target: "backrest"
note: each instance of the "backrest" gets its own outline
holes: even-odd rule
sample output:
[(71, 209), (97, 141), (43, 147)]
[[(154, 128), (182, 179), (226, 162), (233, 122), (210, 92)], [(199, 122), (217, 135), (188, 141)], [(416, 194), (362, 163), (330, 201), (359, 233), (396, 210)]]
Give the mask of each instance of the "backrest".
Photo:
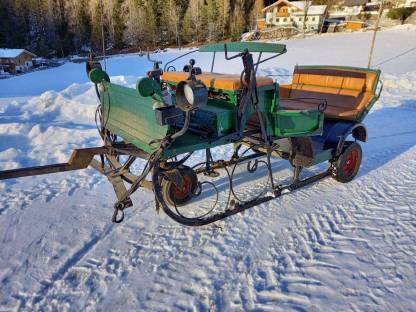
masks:
[(342, 89), (354, 90), (364, 92), (370, 92), (374, 94), (376, 89), (380, 74), (380, 70), (374, 70), (362, 68), (350, 67), (328, 66), (296, 66), (294, 72), (292, 83), (293, 86), (302, 85), (308, 85), (327, 88)]
[[(216, 73), (204, 72), (197, 75), (196, 78), (204, 83), (208, 88), (212, 88), (221, 90), (232, 91), (232, 92), (242, 90), (243, 86), (240, 80), (240, 74), (228, 74)], [(182, 72), (168, 71), (163, 73), (162, 80), (175, 84), (179, 83), (181, 81), (188, 79), (190, 73), (186, 72)], [(256, 79), (258, 87), (267, 86), (273, 85), (273, 80), (269, 77), (265, 77), (257, 76)]]

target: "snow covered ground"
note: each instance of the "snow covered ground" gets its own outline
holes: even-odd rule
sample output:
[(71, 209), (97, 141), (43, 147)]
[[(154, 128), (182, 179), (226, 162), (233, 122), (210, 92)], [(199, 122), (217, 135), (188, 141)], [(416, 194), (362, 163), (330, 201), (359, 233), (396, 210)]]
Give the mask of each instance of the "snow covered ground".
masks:
[[(369, 131), (370, 141), (363, 145), (363, 163), (357, 179), (346, 185), (328, 179), (210, 226), (199, 228), (187, 228), (174, 223), (164, 215), (155, 213), (152, 193), (141, 191), (133, 196), (135, 206), (129, 209), (124, 223), (116, 225), (109, 222), (115, 197), (109, 184), (92, 170), (0, 182), (0, 310), (56, 310), (60, 311), (93, 310), (120, 311), (132, 310), (155, 311), (324, 311), (341, 310), (364, 311), (411, 311), (416, 305), (416, 93), (416, 28), (409, 25), (378, 33), (374, 64), (382, 63), (384, 90), (381, 98), (365, 121)], [(88, 83), (83, 64), (68, 63), (60, 67), (0, 81), (0, 170), (65, 161), (74, 147), (100, 145), (93, 119), (97, 101), (92, 85)], [(261, 68), (263, 74), (290, 74), (295, 64), (329, 64), (366, 66), (371, 33), (331, 34), (318, 37), (287, 41), (288, 53)], [(106, 65), (113, 82), (132, 86), (150, 66), (144, 57), (131, 55), (110, 58)], [(217, 57), (216, 71), (240, 73), (240, 61), (228, 62)], [(252, 181), (242, 181), (239, 187), (244, 193), (255, 194)], [(209, 64), (210, 56), (196, 55), (197, 64), (203, 67)], [(283, 170), (275, 176), (288, 176), (288, 165), (278, 161), (275, 166)], [(165, 60), (179, 54), (173, 50), (153, 56)], [(216, 157), (220, 158), (231, 152), (225, 147), (216, 149)], [(278, 76), (280, 82), (290, 77)]]

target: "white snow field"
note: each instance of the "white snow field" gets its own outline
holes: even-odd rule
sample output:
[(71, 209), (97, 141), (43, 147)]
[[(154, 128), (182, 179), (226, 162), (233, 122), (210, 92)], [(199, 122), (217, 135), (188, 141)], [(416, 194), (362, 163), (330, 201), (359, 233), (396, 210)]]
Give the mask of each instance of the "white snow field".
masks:
[[(346, 185), (329, 178), (210, 226), (191, 228), (178, 225), (162, 213), (156, 215), (152, 194), (142, 189), (133, 196), (134, 206), (126, 211), (126, 220), (121, 224), (111, 224), (112, 206), (116, 198), (107, 180), (91, 169), (83, 171), (0, 182), (0, 311), (32, 310), (49, 311), (300, 311), (410, 311), (416, 308), (416, 28), (406, 25), (378, 33), (373, 64), (389, 61), (379, 66), (383, 71), (384, 90), (381, 98), (365, 120), (370, 139), (363, 146), (363, 162), (357, 178)], [(94, 123), (94, 113), (98, 103), (92, 84), (87, 81), (83, 64), (68, 63), (60, 67), (0, 81), (0, 170), (33, 165), (66, 161), (73, 148), (101, 145)], [(371, 32), (337, 34), (287, 41), (288, 53), (262, 66), (262, 74), (291, 74), (294, 64), (326, 64), (366, 66)], [(151, 67), (144, 57), (131, 55), (110, 58), (106, 67), (114, 82), (131, 86)], [(217, 57), (216, 71), (240, 73), (242, 61), (228, 62)], [(255, 196), (258, 183), (246, 173), (238, 186), (241, 192)], [(284, 161), (275, 161), (276, 177), (287, 178), (291, 169)], [(215, 159), (231, 154), (229, 146), (215, 149)], [(197, 64), (209, 65), (211, 54), (196, 56)], [(178, 54), (177, 50), (152, 56), (166, 60)], [(278, 77), (281, 82), (290, 77)]]

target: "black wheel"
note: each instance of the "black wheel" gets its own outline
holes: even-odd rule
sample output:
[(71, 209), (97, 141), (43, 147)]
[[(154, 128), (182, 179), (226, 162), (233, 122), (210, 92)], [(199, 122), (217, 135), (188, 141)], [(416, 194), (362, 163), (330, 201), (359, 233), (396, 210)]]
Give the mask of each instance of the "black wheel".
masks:
[(359, 144), (355, 142), (346, 142), (350, 144), (345, 147), (343, 152), (333, 164), (333, 171), (332, 176), (338, 181), (342, 183), (346, 183), (351, 181), (357, 174), (361, 164), (362, 156), (362, 150)]
[(192, 197), (196, 190), (198, 183), (197, 175), (192, 169), (186, 166), (183, 166), (178, 169), (182, 177), (182, 186), (177, 186), (171, 181), (166, 178), (164, 178), (161, 184), (162, 188), (162, 195), (166, 203), (172, 206), (182, 206), (186, 204)]

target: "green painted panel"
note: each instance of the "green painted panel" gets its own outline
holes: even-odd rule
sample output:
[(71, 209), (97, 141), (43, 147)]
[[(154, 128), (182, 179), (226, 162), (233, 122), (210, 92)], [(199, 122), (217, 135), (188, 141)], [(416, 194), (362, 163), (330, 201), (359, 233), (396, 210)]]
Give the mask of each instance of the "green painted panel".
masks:
[(281, 110), (276, 112), (272, 113), (274, 120), (274, 125), (275, 135), (279, 137), (285, 137), (306, 136), (317, 135), (322, 133), (323, 122), (324, 118), (323, 114), (317, 110), (304, 110), (300, 111), (296, 110)]
[(279, 53), (286, 53), (286, 46), (282, 44), (269, 43), (255, 42), (225, 42), (221, 43), (204, 45), (199, 48), (199, 52), (225, 52), (224, 45), (226, 43), (228, 52), (242, 52), (247, 49), (251, 52)]
[(207, 106), (202, 110), (208, 111), (216, 115), (216, 125), (215, 125), (219, 135), (226, 134), (230, 133), (230, 132), (234, 131), (235, 127), (235, 122), (236, 106), (231, 105), (227, 102), (218, 100), (209, 100)]
[(168, 126), (159, 126), (156, 121), (153, 105), (154, 100), (150, 97), (141, 97), (135, 89), (125, 87), (109, 83), (104, 83), (104, 92), (102, 92), (101, 99), (103, 107), (103, 124), (112, 132), (120, 136), (127, 141), (132, 143), (150, 154), (155, 149), (149, 145), (150, 141), (159, 140), (165, 137), (168, 131)]
[(166, 150), (162, 156), (165, 158), (172, 157), (178, 155), (203, 149), (211, 148), (229, 143), (223, 139), (218, 140), (218, 139), (203, 138), (203, 137), (189, 133), (185, 133), (184, 135), (175, 140), (170, 148)]

